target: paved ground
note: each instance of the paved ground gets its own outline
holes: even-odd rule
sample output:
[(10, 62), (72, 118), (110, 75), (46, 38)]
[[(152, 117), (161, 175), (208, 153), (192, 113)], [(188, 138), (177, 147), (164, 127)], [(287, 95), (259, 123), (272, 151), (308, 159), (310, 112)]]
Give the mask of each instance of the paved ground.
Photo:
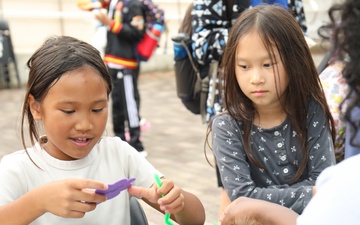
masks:
[[(204, 143), (206, 127), (201, 121), (200, 116), (192, 114), (185, 109), (176, 95), (176, 90), (174, 73), (170, 71), (168, 72), (158, 72), (143, 74), (140, 77), (139, 86), (142, 98), (141, 107), (141, 115), (151, 123), (150, 129), (143, 133), (143, 141), (146, 149), (149, 153), (148, 160), (152, 163), (169, 178), (173, 179), (177, 185), (199, 196), (205, 207), (207, 216), (206, 225), (210, 225), (216, 221), (218, 212), (219, 189), (216, 186), (216, 179), (214, 169), (207, 163), (204, 152)], [(22, 148), (20, 140), (20, 122), (21, 106), (23, 99), (24, 89), (0, 90), (0, 129), (3, 133), (0, 136), (0, 159), (3, 155)], [(159, 225), (163, 224), (163, 215), (143, 204), (145, 212), (146, 212), (150, 225)], [(113, 135), (110, 120), (107, 129), (108, 135)], [(317, 64), (323, 55), (319, 54), (314, 56), (315, 61)], [(208, 150), (208, 155), (212, 155)]]

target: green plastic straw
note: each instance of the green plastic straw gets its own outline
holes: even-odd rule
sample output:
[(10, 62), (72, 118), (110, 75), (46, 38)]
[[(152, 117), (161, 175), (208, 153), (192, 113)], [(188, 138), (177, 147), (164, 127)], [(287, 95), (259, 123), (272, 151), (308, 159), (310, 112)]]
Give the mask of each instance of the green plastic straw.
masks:
[[(167, 212), (164, 216), (164, 221), (166, 225), (174, 225), (170, 219), (170, 214), (168, 213)], [(162, 186), (162, 182), (158, 174), (154, 174), (154, 178), (156, 183), (158, 187), (161, 187)], [(163, 197), (166, 195), (162, 194), (162, 198)]]

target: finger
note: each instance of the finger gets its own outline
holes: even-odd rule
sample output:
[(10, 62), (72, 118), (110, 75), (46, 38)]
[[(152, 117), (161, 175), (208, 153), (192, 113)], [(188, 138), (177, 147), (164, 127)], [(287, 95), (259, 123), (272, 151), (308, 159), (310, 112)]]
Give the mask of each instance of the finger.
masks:
[(92, 211), (96, 208), (97, 204), (95, 203), (79, 202), (75, 202), (71, 205), (71, 209), (69, 212), (68, 216), (65, 217), (70, 218), (82, 218), (85, 214), (86, 213)]
[(168, 204), (160, 204), (160, 209), (164, 210), (166, 212), (164, 213), (169, 213), (173, 214), (178, 212), (182, 210), (184, 207), (184, 197), (181, 193), (175, 200)]
[(107, 196), (105, 195), (96, 193), (94, 189), (83, 189), (79, 195), (78, 198), (80, 201), (90, 203), (98, 203), (103, 202), (107, 200)]
[(165, 195), (169, 194), (169, 193), (175, 186), (173, 181), (171, 180), (166, 179), (162, 179), (162, 186), (157, 189), (157, 193), (161, 195), (165, 194)]
[(230, 225), (235, 224), (232, 219), (231, 219), (227, 216), (224, 217), (219, 219), (219, 224), (224, 225)]
[(86, 213), (91, 211), (95, 209), (97, 205), (96, 203), (89, 203), (77, 201), (72, 201), (65, 207), (61, 210), (57, 212), (54, 212), (54, 214), (65, 218), (82, 218), (85, 214)]
[[(153, 201), (155, 195), (156, 197), (156, 193), (150, 189), (149, 188), (145, 188), (136, 186), (130, 186), (128, 189), (129, 194), (130, 194), (137, 197), (141, 198), (145, 198), (151, 201), (152, 199)], [(157, 200), (156, 198), (155, 201)]]
[(164, 196), (158, 200), (158, 203), (163, 205), (170, 204), (179, 198), (182, 194), (181, 189), (175, 186), (168, 186), (173, 188), (172, 189), (164, 191), (165, 190), (158, 190), (158, 194), (160, 191), (161, 195), (163, 191), (164, 192), (166, 193), (165, 196)]
[(97, 181), (93, 180), (85, 179), (76, 179), (68, 181), (71, 182), (71, 186), (76, 189), (80, 190), (85, 189), (93, 189), (106, 190), (108, 189), (108, 185), (102, 182)]

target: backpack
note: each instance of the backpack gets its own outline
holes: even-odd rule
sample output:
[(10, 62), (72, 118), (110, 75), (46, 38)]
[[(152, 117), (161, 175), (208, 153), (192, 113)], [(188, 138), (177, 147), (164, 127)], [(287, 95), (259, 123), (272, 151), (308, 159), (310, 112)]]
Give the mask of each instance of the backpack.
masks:
[[(199, 71), (199, 64), (193, 57), (192, 53), (193, 53), (191, 37), (192, 35), (192, 15), (193, 3), (190, 3), (186, 11), (185, 15), (179, 28), (178, 34), (172, 38), (174, 45), (174, 68), (176, 81), (177, 95), (181, 100), (183, 105), (191, 112), (194, 114), (201, 114), (203, 124), (208, 121), (208, 115), (207, 101), (210, 101), (210, 105), (214, 103), (214, 91), (217, 85), (215, 81), (218, 75), (218, 69), (219, 61), (212, 61), (208, 66), (208, 73), (205, 75)], [(233, 13), (232, 8), (234, 1), (232, 0), (227, 0), (223, 2), (226, 4), (226, 10), (227, 18), (231, 18), (236, 15)]]
[(267, 4), (272, 4), (281, 6), (285, 8), (286, 9), (288, 9), (288, 1), (286, 0), (265, 0), (267, 1), (259, 0), (251, 0), (251, 5), (254, 6), (255, 6), (266, 3)]
[[(137, 0), (144, 5), (145, 13), (146, 14), (145, 21), (146, 27), (144, 36), (142, 40), (138, 43), (136, 47), (140, 61), (145, 61), (149, 60), (152, 55), (154, 51), (158, 47), (158, 43), (161, 35), (164, 31), (164, 26), (165, 22), (164, 15), (164, 11), (157, 6), (152, 0)], [(124, 2), (128, 2), (127, 0)]]
[(174, 66), (176, 86), (177, 96), (181, 99), (182, 103), (188, 110), (194, 114), (201, 114), (201, 108), (205, 108), (205, 102), (201, 105), (201, 95), (206, 95), (208, 90), (208, 89), (204, 87), (203, 94), (201, 88), (203, 79), (200, 76), (199, 67), (197, 61), (193, 58), (192, 54), (191, 43), (191, 36), (192, 32), (191, 21), (192, 18), (191, 13), (193, 4), (191, 3), (188, 7), (185, 14), (176, 36), (172, 37), (172, 39), (174, 46)]

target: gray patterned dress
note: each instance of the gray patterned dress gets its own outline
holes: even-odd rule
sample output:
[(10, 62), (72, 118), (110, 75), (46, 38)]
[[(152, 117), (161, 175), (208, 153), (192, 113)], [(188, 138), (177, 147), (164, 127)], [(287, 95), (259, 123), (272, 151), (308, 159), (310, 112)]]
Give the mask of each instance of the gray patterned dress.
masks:
[(243, 145), (242, 128), (242, 124), (237, 122), (228, 114), (224, 114), (215, 119), (212, 126), (213, 149), (220, 171), (222, 181), (225, 188), (232, 201), (241, 196), (245, 196), (265, 200), (283, 205), (291, 209), (300, 214), (311, 199), (312, 195), (312, 189), (318, 176), (325, 168), (335, 164), (335, 157), (331, 134), (322, 109), (316, 102), (310, 100), (308, 109), (307, 124), (308, 131), (307, 138), (307, 143), (309, 150), (309, 160), (305, 171), (299, 181), (294, 184), (290, 184), (290, 179), (295, 175), (299, 163), (301, 159), (301, 147), (296, 133), (288, 117), (281, 125), (268, 129), (264, 129), (254, 125), (251, 134), (251, 148), (254, 155), (266, 168), (266, 170), (259, 168), (251, 163), (245, 153)]

